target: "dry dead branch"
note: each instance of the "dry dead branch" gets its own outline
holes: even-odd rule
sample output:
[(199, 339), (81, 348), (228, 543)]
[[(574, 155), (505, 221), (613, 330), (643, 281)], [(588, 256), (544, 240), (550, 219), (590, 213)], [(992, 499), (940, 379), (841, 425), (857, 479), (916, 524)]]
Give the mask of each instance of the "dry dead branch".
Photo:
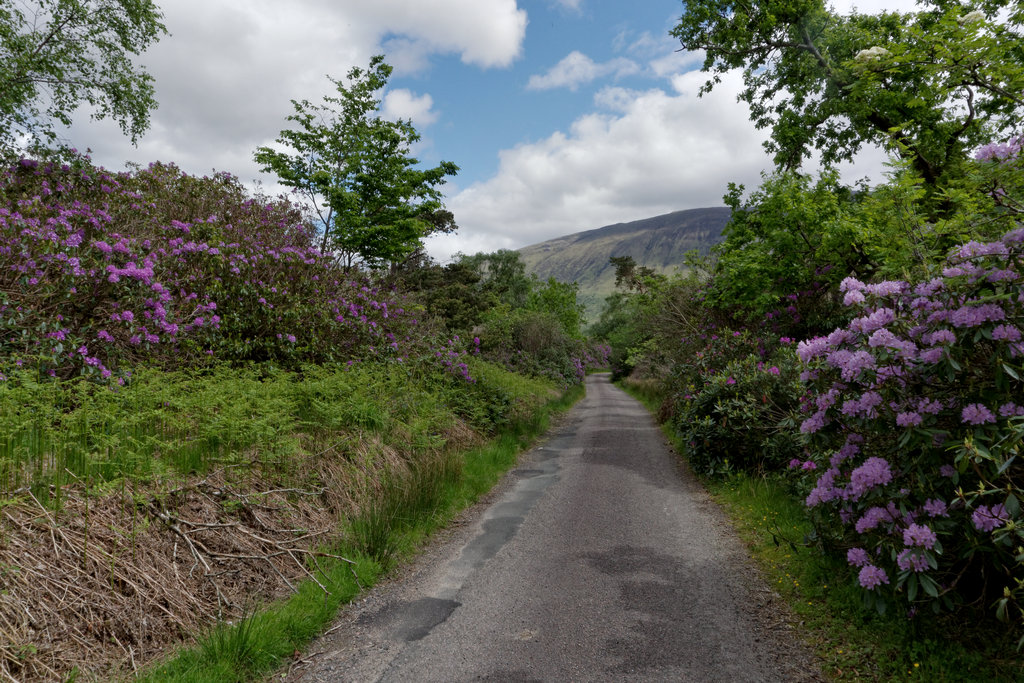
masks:
[(97, 675), (134, 671), (169, 645), (190, 637), (214, 619), (241, 616), (243, 605), (275, 599), (296, 588), (298, 579), (313, 579), (325, 592), (329, 590), (316, 576), (319, 558), (348, 559), (319, 549), (338, 520), (323, 510), (323, 488), (305, 489), (270, 484), (251, 474), (230, 482), (225, 469), (162, 493), (127, 491), (87, 496), (80, 490), (65, 490), (61, 509), (50, 509), (29, 490), (17, 502), (4, 505), (0, 522), (0, 681), (62, 680), (74, 666)]

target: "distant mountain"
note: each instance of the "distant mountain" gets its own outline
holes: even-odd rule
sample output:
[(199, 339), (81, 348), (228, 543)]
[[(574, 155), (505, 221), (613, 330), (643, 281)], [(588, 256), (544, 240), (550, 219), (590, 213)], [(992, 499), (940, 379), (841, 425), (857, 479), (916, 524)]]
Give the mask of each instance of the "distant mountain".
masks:
[(519, 250), (528, 271), (545, 280), (552, 276), (558, 281), (580, 283), (580, 301), (586, 305), (589, 323), (596, 320), (605, 297), (615, 290), (614, 268), (608, 263), (611, 256), (631, 256), (636, 263), (663, 273), (672, 273), (682, 266), (686, 252), (693, 250), (705, 253), (722, 238), (722, 230), (731, 215), (728, 207), (713, 207), (679, 211), (651, 218), (594, 229), (562, 237), (525, 247)]

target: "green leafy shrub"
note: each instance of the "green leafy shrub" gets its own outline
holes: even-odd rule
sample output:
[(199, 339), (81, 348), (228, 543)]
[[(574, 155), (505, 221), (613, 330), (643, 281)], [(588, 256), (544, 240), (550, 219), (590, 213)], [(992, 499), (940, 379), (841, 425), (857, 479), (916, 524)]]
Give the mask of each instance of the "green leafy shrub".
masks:
[(512, 370), (529, 376), (547, 378), (566, 386), (582, 381), (589, 367), (607, 367), (607, 347), (591, 344), (568, 333), (559, 317), (552, 313), (523, 309), (511, 309), (506, 306), (499, 306), (489, 312), (485, 318), (480, 338), (480, 348), (483, 356)]
[(802, 440), (792, 427), (791, 415), (798, 405), (803, 388), (798, 379), (797, 361), (790, 349), (782, 347), (763, 361), (758, 353), (729, 361), (712, 374), (704, 375), (702, 380), (677, 389), (672, 426), (686, 447), (686, 457), (693, 469), (704, 475), (722, 474), (734, 470), (759, 472), (783, 470), (789, 461), (802, 453)]

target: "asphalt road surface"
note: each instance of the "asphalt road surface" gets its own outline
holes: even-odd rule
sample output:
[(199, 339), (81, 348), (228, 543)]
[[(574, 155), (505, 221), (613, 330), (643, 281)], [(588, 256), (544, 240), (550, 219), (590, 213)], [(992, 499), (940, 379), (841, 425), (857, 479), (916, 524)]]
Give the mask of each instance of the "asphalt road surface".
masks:
[(811, 656), (795, 639), (785, 613), (759, 578), (717, 507), (683, 468), (642, 406), (609, 382), (608, 375), (593, 375), (587, 379), (587, 395), (520, 464), (490, 497), (434, 543), (414, 565), (343, 611), (335, 627), (293, 666), (287, 680), (310, 683), (348, 681), (784, 681), (820, 679)]

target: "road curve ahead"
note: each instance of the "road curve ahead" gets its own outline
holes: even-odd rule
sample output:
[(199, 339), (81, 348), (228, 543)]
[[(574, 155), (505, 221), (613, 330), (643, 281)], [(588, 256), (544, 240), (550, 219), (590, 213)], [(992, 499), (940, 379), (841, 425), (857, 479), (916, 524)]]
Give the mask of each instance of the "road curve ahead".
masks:
[(680, 467), (645, 408), (609, 382), (608, 375), (593, 375), (587, 379), (587, 395), (539, 446), (526, 455), (490, 502), (433, 548), (404, 577), (371, 591), (367, 598), (345, 610), (332, 633), (314, 645), (313, 654), (293, 668), (288, 680), (305, 682), (352, 681), (784, 681), (818, 679), (810, 654), (794, 643), (776, 609), (764, 612), (771, 596), (752, 571), (743, 549), (701, 487)]

